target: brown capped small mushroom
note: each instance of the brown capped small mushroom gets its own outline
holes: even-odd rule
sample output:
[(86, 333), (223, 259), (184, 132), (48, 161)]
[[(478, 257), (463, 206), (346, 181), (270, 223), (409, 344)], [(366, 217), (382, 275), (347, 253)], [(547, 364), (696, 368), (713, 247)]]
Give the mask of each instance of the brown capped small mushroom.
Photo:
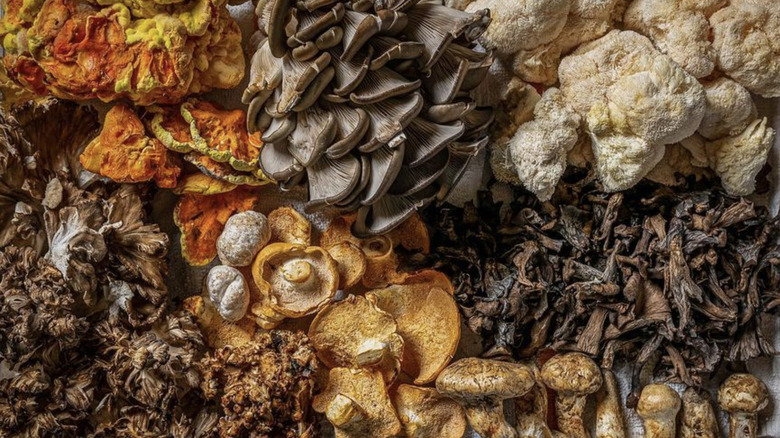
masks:
[(400, 284), (367, 293), (367, 297), (381, 309), (392, 315), (398, 325), (398, 332), (404, 340), (404, 352), (402, 366), (404, 372), (414, 378), (414, 383), (419, 385), (431, 382), (451, 360), (457, 348), (460, 338), (460, 317), (458, 307), (453, 297), (454, 290), (449, 280), (445, 275), (433, 270), (417, 272), (408, 277)]
[(378, 308), (375, 303), (363, 296), (351, 295), (343, 300), (330, 304), (319, 312), (312, 322), (308, 334), (320, 360), (330, 368), (342, 367), (353, 368), (364, 368), (380, 371), (385, 380), (388, 384), (394, 381), (400, 371), (404, 345), (403, 339), (398, 332), (398, 327), (393, 317), (388, 313)]
[(768, 406), (769, 400), (769, 391), (763, 382), (751, 374), (735, 374), (728, 377), (721, 386), (718, 392), (718, 400), (722, 409), (729, 414), (729, 429), (731, 438), (755, 438), (757, 434), (757, 414)]
[(471, 427), (483, 438), (517, 438), (517, 432), (505, 419), (503, 407), (504, 400), (522, 396), (532, 389), (534, 385), (533, 375), (527, 367), (521, 364), (476, 358), (465, 358), (453, 363), (441, 372), (436, 381), (436, 388), (440, 393), (461, 403), (465, 409)]
[(583, 423), (583, 415), (588, 395), (595, 393), (601, 386), (603, 381), (600, 370), (593, 360), (584, 354), (575, 352), (556, 355), (544, 364), (542, 368), (542, 378), (546, 386), (557, 393), (555, 404), (559, 430), (571, 438), (589, 438), (589, 434)]
[(682, 398), (682, 419), (680, 427), (680, 438), (716, 438), (720, 437), (717, 418), (711, 403), (709, 393), (704, 392), (700, 392), (690, 386), (684, 392)]
[(681, 400), (678, 394), (672, 389), (666, 385), (662, 384), (649, 384), (643, 388), (637, 407), (637, 413), (643, 419), (644, 425), (645, 437), (650, 438), (675, 438), (676, 434), (676, 418), (681, 406)]
[(596, 416), (596, 427), (595, 438), (626, 438), (627, 436), (620, 399), (620, 393), (616, 378), (614, 374), (611, 370), (606, 369), (602, 370), (604, 383), (597, 393)]
[(426, 388), (403, 384), (402, 383), (391, 397), (403, 427), (403, 435), (407, 438), (426, 438), (430, 437), (445, 438), (461, 438), (465, 433), (467, 424), (465, 412), (462, 406), (452, 399), (442, 396), (435, 388)]
[(313, 409), (317, 412), (325, 414), (326, 418), (334, 425), (336, 438), (390, 437), (398, 435), (401, 431), (401, 425), (392, 405), (386, 390), (381, 372), (359, 369), (334, 368), (330, 370), (327, 386), (323, 392), (314, 397), (312, 404)]
[(274, 242), (281, 242), (307, 246), (311, 244), (311, 223), (293, 208), (289, 207), (281, 207), (272, 211), (268, 216), (268, 222), (271, 232), (271, 240)]
[(274, 328), (286, 318), (299, 318), (316, 312), (329, 303), (336, 293), (339, 281), (338, 266), (329, 254), (321, 248), (278, 242), (266, 246), (258, 255), (252, 267), (252, 274), (256, 285), (262, 296), (260, 300), (252, 303), (251, 313), (261, 327), (268, 329)]
[(548, 410), (548, 400), (547, 389), (544, 385), (541, 379), (541, 371), (537, 365), (533, 363), (526, 364), (534, 375), (534, 387), (524, 395), (514, 400), (516, 424), (516, 429), (520, 438), (552, 438), (553, 435), (547, 424)]

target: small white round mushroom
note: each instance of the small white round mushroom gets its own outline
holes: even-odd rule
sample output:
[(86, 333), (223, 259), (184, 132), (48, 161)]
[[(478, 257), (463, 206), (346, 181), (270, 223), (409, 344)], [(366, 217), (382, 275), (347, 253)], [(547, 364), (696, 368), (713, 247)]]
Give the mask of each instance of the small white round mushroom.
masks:
[(228, 266), (215, 266), (209, 272), (205, 280), (204, 288), (206, 293), (224, 320), (231, 321), (237, 321), (244, 317), (247, 311), (250, 299), (250, 294), (245, 280), (240, 271), (235, 268)]
[(246, 211), (231, 216), (227, 221), (223, 231), (217, 241), (217, 249), (219, 258), (222, 263), (229, 266), (247, 266), (251, 264), (257, 254), (270, 240), (271, 232), (266, 216), (261, 213), (253, 211)]
[(767, 387), (761, 380), (750, 374), (735, 374), (728, 377), (720, 387), (718, 393), (718, 400), (722, 409), (730, 415), (729, 428), (731, 438), (755, 438), (757, 434), (757, 414), (768, 406), (769, 400), (769, 393)]
[(637, 407), (637, 413), (643, 419), (646, 438), (675, 438), (676, 434), (676, 418), (681, 406), (681, 401), (680, 396), (676, 392), (666, 385), (662, 384), (649, 384), (643, 388)]
[(568, 353), (555, 356), (545, 363), (542, 369), (542, 378), (547, 387), (557, 392), (556, 407), (559, 430), (571, 438), (590, 438), (589, 433), (584, 426), (583, 415), (588, 395), (593, 394), (602, 386), (603, 380), (599, 367), (592, 359), (581, 353)]

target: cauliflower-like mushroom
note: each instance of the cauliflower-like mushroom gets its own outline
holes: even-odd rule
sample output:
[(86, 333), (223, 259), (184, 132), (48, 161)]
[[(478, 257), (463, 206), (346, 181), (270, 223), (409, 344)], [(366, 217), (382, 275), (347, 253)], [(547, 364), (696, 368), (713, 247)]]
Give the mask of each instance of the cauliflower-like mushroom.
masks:
[(755, 121), (739, 135), (725, 138), (705, 145), (711, 167), (721, 179), (722, 184), (727, 193), (737, 196), (745, 196), (751, 194), (755, 191), (755, 181), (758, 174), (765, 165), (774, 141), (775, 132), (772, 128), (767, 126), (768, 122), (766, 118)]
[(744, 86), (752, 92), (768, 98), (780, 96), (780, 63), (776, 61), (780, 58), (780, 11), (775, 0), (732, 0), (729, 5), (713, 14), (710, 19), (712, 37), (717, 56), (717, 67), (724, 73)]
[(757, 109), (749, 91), (737, 82), (725, 77), (721, 77), (713, 81), (703, 83), (705, 90), (707, 102), (705, 114), (697, 132), (709, 140), (717, 140), (727, 136), (738, 135), (752, 122), (758, 117)]

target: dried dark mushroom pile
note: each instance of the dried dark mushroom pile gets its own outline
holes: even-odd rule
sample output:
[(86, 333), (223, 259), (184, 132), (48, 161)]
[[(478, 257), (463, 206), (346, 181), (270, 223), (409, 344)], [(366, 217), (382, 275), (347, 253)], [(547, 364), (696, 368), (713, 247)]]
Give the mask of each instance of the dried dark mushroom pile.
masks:
[(765, 209), (741, 198), (729, 197), (718, 190), (682, 191), (647, 182), (626, 193), (605, 194), (587, 180), (561, 185), (551, 203), (540, 203), (534, 196), (519, 192), (512, 203), (493, 202), (491, 192), (481, 192), (478, 208), (471, 204), (462, 209), (450, 207), (428, 214), (432, 229), (432, 255), (413, 262), (430, 264), (450, 275), (457, 286), (456, 296), (468, 326), (486, 339), (486, 356), (530, 357), (545, 347), (586, 352), (610, 368), (619, 359), (634, 361), (637, 376), (643, 365), (659, 359), (660, 374), (698, 387), (723, 359), (735, 363), (773, 352), (761, 329), (762, 320), (780, 304), (780, 247), (776, 244), (780, 226)]

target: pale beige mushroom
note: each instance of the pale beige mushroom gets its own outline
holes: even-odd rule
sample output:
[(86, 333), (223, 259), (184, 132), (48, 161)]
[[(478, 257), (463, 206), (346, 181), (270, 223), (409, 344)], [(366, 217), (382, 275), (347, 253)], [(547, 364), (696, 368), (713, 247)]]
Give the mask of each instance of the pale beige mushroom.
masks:
[(605, 369), (602, 371), (604, 382), (603, 386), (597, 393), (596, 418), (596, 430), (595, 434), (596, 438), (626, 438), (627, 436), (620, 400), (620, 391), (614, 374), (611, 370)]
[(388, 384), (394, 381), (400, 371), (404, 345), (404, 340), (398, 332), (398, 327), (393, 317), (388, 313), (378, 308), (374, 302), (362, 296), (350, 295), (343, 300), (331, 304), (319, 312), (312, 322), (308, 334), (320, 360), (329, 368), (341, 367), (354, 368), (363, 368), (380, 371)]
[(575, 352), (556, 355), (542, 366), (542, 378), (547, 387), (556, 391), (556, 412), (560, 431), (572, 438), (590, 438), (583, 421), (583, 415), (588, 395), (595, 393), (601, 386), (603, 381), (600, 370), (593, 360), (584, 354)]
[(757, 434), (757, 414), (768, 406), (769, 400), (769, 392), (765, 384), (756, 377), (750, 374), (735, 374), (728, 377), (721, 386), (718, 392), (718, 400), (722, 409), (729, 414), (729, 429), (731, 438), (755, 438)]
[(268, 216), (268, 223), (271, 233), (271, 240), (274, 242), (282, 242), (301, 245), (311, 245), (311, 223), (293, 208), (289, 207), (281, 207), (272, 211)]
[(471, 427), (483, 438), (517, 438), (517, 432), (505, 419), (502, 401), (522, 396), (532, 389), (534, 385), (533, 375), (527, 367), (521, 364), (476, 358), (466, 358), (455, 362), (443, 370), (436, 380), (436, 387), (440, 393), (461, 403), (465, 409)]
[(639, 400), (637, 407), (637, 412), (644, 422), (645, 438), (675, 438), (676, 434), (676, 418), (681, 406), (681, 400), (678, 394), (672, 389), (666, 385), (662, 384), (649, 384), (643, 388)]
[(261, 295), (251, 306), (250, 312), (262, 328), (269, 329), (276, 327), (286, 318), (299, 318), (317, 312), (330, 302), (337, 291), (339, 279), (338, 266), (329, 254), (321, 248), (279, 242), (268, 245), (260, 251), (252, 267), (254, 281)]
[(234, 323), (224, 320), (220, 315), (217, 310), (208, 300), (201, 296), (192, 296), (184, 300), (183, 308), (193, 315), (204, 336), (207, 345), (213, 349), (220, 348), (226, 345), (239, 346), (250, 342), (256, 330), (256, 325), (250, 318), (244, 318)]
[(334, 427), (336, 438), (344, 438), (389, 437), (398, 435), (401, 431), (401, 424), (390, 401), (381, 373), (362, 369), (332, 368), (330, 372), (327, 386), (323, 392), (314, 397), (312, 406), (315, 411), (324, 414)]
[(362, 250), (351, 242), (342, 242), (326, 249), (333, 259), (337, 262), (340, 280), (339, 283), (339, 289), (346, 290), (355, 286), (362, 280), (365, 275), (367, 267), (366, 257)]
[(526, 364), (534, 377), (534, 387), (524, 395), (514, 400), (515, 409), (516, 429), (520, 437), (525, 438), (552, 438), (554, 435), (547, 424), (548, 408), (548, 402), (547, 389), (544, 385), (541, 379), (541, 371), (537, 365), (533, 363)]
[(445, 438), (461, 438), (465, 433), (467, 424), (465, 412), (462, 406), (450, 398), (444, 397), (435, 389), (402, 384), (396, 390), (392, 396), (392, 400), (400, 419), (403, 429), (403, 436), (407, 438), (426, 438), (430, 437)]
[(682, 420), (680, 424), (680, 438), (716, 438), (720, 437), (716, 415), (711, 403), (709, 394), (700, 392), (690, 386), (684, 392), (682, 398)]

